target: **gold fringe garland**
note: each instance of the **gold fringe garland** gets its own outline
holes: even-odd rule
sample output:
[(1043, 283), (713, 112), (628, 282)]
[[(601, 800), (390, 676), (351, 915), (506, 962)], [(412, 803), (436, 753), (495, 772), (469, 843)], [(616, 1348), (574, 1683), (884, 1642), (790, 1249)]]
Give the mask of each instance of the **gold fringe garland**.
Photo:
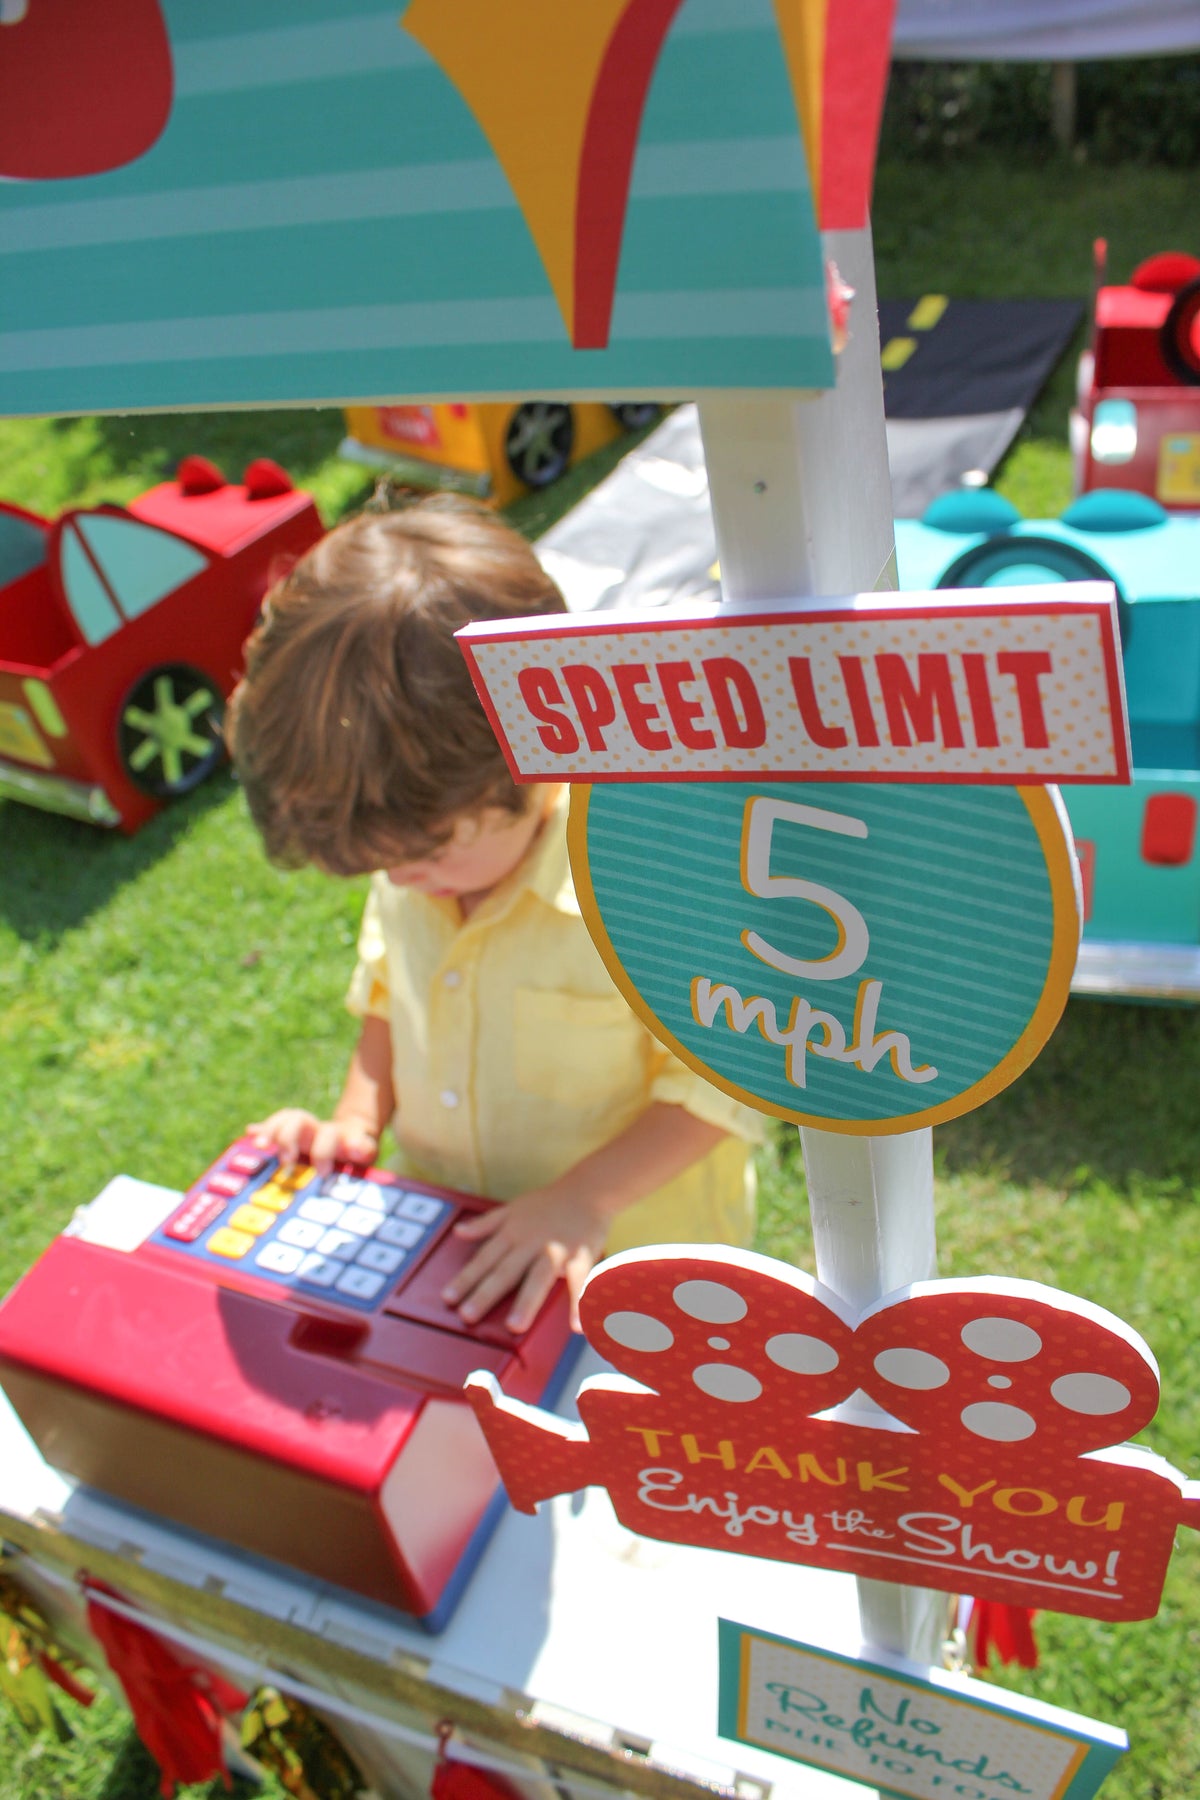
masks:
[(74, 1735), (57, 1702), (63, 1691), (83, 1705), (91, 1705), (92, 1693), (73, 1678), (82, 1666), (78, 1659), (58, 1646), (53, 1627), (13, 1577), (0, 1566), (0, 1694), (9, 1702), (20, 1725), (31, 1737), (45, 1731), (62, 1743)]
[(241, 1745), (253, 1759), (272, 1774), (295, 1800), (353, 1800), (366, 1789), (364, 1779), (332, 1730), (307, 1707), (272, 1687), (262, 1687), (252, 1696), (242, 1719)]

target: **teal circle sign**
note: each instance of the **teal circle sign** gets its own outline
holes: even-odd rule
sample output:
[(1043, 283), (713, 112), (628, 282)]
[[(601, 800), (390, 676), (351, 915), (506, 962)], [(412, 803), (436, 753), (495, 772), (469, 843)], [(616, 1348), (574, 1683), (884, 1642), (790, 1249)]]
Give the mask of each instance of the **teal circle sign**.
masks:
[(571, 860), (585, 919), (619, 987), (656, 1036), (715, 1085), (765, 1112), (838, 1131), (876, 1134), (916, 1128), (970, 1110), (1009, 1083), (1038, 1053), (1066, 1005), (1081, 925), (1073, 860), (1061, 805), (1047, 789), (1000, 786), (770, 782), (603, 784), (573, 790)]

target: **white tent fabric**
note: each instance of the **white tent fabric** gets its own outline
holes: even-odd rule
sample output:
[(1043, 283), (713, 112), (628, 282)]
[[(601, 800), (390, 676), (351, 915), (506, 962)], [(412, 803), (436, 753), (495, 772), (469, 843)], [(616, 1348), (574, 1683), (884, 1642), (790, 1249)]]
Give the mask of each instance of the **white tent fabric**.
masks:
[(1200, 50), (1200, 0), (899, 0), (892, 49), (896, 58), (961, 61), (1018, 60), (1077, 61)]
[[(717, 552), (697, 409), (692, 405), (678, 407), (645, 442), (626, 455), (614, 471), (540, 538), (537, 553), (574, 611), (606, 610), (619, 606), (658, 606), (683, 599), (718, 599)], [(896, 516), (917, 517), (937, 494), (960, 485), (965, 471), (991, 469), (1009, 445), (1025, 414), (1020, 409), (955, 418), (887, 420), (888, 451)]]

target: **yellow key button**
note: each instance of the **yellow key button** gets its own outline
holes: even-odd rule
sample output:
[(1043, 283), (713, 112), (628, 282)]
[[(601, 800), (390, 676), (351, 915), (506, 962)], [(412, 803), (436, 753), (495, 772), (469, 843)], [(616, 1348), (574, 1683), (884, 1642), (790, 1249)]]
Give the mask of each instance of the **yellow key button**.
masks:
[(273, 1179), (274, 1183), (283, 1188), (294, 1191), (305, 1185), (312, 1179), (313, 1173), (311, 1166), (299, 1164), (277, 1171)]
[(233, 1229), (229, 1227), (222, 1227), (216, 1231), (208, 1241), (206, 1248), (216, 1255), (231, 1259), (237, 1259), (245, 1255), (256, 1241), (254, 1236), (246, 1232)]
[(229, 1228), (237, 1232), (244, 1232), (257, 1237), (270, 1228), (276, 1221), (275, 1211), (249, 1203), (239, 1207), (230, 1218)]
[(295, 1195), (279, 1186), (273, 1181), (266, 1184), (255, 1193), (252, 1204), (254, 1207), (268, 1209), (274, 1214), (283, 1213), (292, 1203)]

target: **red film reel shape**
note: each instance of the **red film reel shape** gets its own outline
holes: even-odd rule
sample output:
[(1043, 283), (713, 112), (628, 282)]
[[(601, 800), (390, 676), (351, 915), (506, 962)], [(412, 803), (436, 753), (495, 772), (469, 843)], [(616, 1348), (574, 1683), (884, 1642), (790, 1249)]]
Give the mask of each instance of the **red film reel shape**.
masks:
[(659, 1394), (675, 1415), (698, 1415), (716, 1404), (728, 1415), (767, 1413), (777, 1422), (803, 1418), (839, 1403), (859, 1386), (851, 1317), (806, 1274), (749, 1252), (665, 1247), (621, 1253), (605, 1262), (588, 1281), (581, 1300), (581, 1324), (590, 1342), (620, 1370)]
[(1159, 1401), (1158, 1371), (1147, 1346), (1120, 1319), (1089, 1303), (1064, 1294), (1056, 1305), (1052, 1291), (1032, 1282), (999, 1279), (986, 1282), (930, 1282), (905, 1291), (905, 1298), (882, 1302), (861, 1318), (856, 1335), (864, 1388), (889, 1412), (924, 1435), (958, 1447), (1005, 1446), (1043, 1458), (1079, 1454), (1121, 1443), (1150, 1422)]

